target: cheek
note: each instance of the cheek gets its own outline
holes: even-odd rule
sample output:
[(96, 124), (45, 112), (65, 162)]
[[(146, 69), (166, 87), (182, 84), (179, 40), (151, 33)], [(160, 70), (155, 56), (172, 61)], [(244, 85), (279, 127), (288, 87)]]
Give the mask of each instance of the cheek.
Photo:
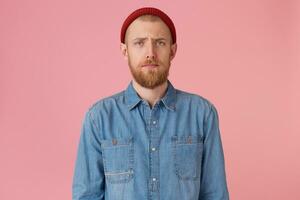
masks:
[(161, 49), (161, 50), (157, 52), (157, 56), (162, 59), (165, 60), (170, 58), (171, 52), (169, 50), (165, 49)]
[(161, 61), (165, 63), (167, 63), (170, 59), (170, 55), (168, 52), (167, 54), (161, 55), (160, 60)]
[(136, 66), (140, 65), (142, 62), (142, 60), (136, 55), (129, 55), (129, 58), (131, 65)]

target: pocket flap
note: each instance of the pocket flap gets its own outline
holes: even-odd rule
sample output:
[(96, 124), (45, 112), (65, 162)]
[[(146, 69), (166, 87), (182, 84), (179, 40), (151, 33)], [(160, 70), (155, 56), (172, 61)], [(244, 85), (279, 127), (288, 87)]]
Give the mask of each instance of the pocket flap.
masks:
[(178, 144), (187, 144), (200, 143), (204, 140), (203, 139), (201, 135), (183, 135), (181, 136), (175, 135), (171, 137), (172, 142)]
[(133, 138), (131, 135), (130, 137), (116, 138), (107, 139), (103, 140), (100, 140), (101, 147), (105, 148), (114, 147), (118, 147), (124, 145), (129, 145), (133, 142)]

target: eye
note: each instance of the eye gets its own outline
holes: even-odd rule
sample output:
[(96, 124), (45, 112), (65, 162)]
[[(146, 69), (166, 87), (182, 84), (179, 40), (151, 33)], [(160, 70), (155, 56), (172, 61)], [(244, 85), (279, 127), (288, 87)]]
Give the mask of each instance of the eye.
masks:
[(142, 41), (138, 41), (138, 42), (133, 43), (136, 45), (142, 46), (141, 45), (144, 43)]
[(165, 44), (166, 43), (162, 41), (158, 41), (158, 43), (160, 46), (164, 46)]

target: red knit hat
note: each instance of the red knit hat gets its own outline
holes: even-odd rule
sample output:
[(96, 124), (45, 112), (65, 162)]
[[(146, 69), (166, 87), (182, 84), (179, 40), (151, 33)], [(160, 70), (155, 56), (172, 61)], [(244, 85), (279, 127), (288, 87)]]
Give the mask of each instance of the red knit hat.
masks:
[(121, 42), (124, 44), (126, 31), (129, 25), (137, 18), (142, 15), (149, 14), (158, 16), (169, 28), (172, 36), (173, 44), (176, 43), (176, 32), (175, 27), (172, 21), (169, 16), (162, 11), (156, 8), (152, 7), (142, 7), (144, 8), (140, 8), (132, 12), (126, 19), (123, 23), (121, 30)]

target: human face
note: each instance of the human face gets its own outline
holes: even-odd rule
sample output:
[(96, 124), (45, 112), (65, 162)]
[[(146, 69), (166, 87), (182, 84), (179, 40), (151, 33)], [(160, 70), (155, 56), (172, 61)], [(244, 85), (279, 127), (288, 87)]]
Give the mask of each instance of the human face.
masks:
[(171, 45), (171, 34), (169, 29), (165, 23), (161, 20), (153, 21), (144, 21), (137, 19), (131, 23), (127, 30), (126, 35), (126, 44), (121, 43), (121, 49), (124, 56), (127, 61), (132, 75), (134, 79), (137, 83), (143, 87), (147, 88), (152, 89), (162, 84), (166, 81), (169, 74), (169, 69), (171, 64), (171, 60), (174, 58), (176, 51), (176, 44)]

